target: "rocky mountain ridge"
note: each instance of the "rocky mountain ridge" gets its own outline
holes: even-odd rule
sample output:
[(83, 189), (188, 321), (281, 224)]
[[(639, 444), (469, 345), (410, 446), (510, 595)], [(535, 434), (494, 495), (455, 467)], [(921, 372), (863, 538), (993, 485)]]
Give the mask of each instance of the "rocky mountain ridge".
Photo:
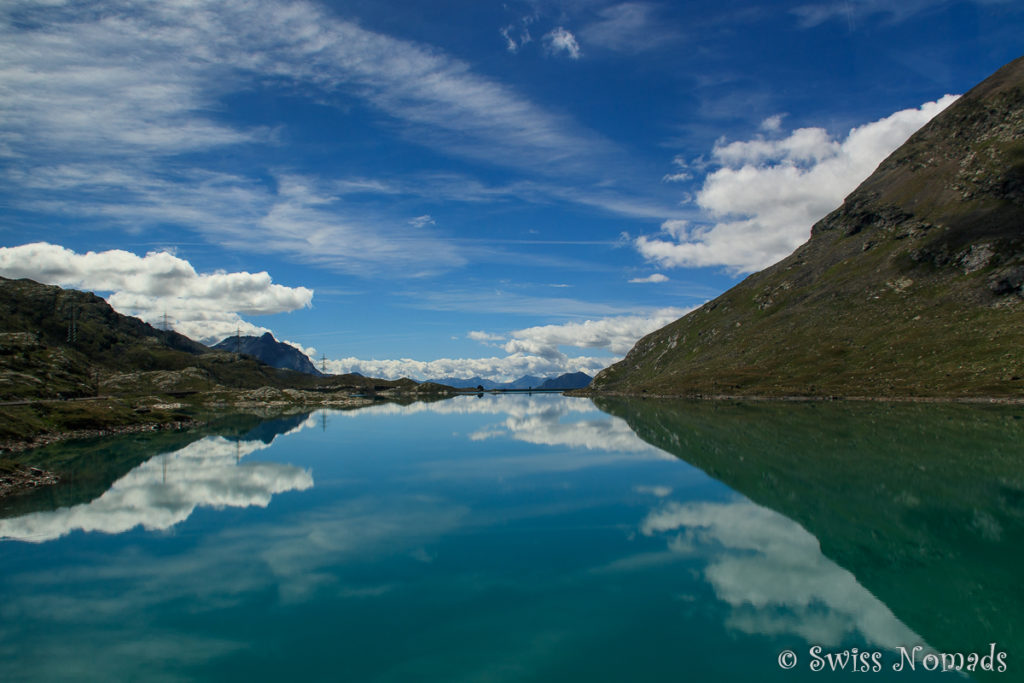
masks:
[(291, 370), (317, 376), (323, 376), (306, 354), (293, 346), (276, 340), (271, 333), (267, 332), (260, 336), (239, 335), (228, 337), (211, 348), (249, 355), (275, 368)]

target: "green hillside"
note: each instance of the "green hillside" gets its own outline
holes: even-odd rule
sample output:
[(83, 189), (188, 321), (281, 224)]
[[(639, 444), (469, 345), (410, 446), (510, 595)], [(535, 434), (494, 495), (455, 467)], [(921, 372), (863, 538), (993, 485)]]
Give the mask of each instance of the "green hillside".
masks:
[(623, 360), (597, 375), (589, 393), (689, 396), (705, 395), (928, 397), (1024, 397), (1024, 61), (1023, 57), (1002, 68), (931, 121), (899, 148), (837, 209), (815, 225), (809, 240), (784, 260), (750, 277), (699, 309), (640, 340)]
[(316, 390), (342, 388), (364, 391), (410, 388), (411, 380), (388, 381), (353, 375), (320, 377), (293, 370), (274, 368), (251, 356), (209, 348), (176, 332), (157, 329), (138, 319), (117, 313), (102, 298), (90, 293), (44, 285), (27, 279), (15, 280), (0, 278), (0, 400), (76, 398), (104, 395), (132, 395), (195, 392), (221, 388), (248, 389), (267, 387)]

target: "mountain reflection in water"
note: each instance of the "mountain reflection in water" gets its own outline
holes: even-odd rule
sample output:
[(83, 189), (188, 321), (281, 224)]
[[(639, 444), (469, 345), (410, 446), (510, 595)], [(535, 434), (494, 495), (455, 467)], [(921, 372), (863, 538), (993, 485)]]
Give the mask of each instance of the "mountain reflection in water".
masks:
[[(798, 523), (818, 540), (823, 554), (845, 569), (940, 652), (987, 652), (994, 641), (1012, 657), (1024, 655), (1024, 590), (1019, 579), (1024, 555), (1024, 412), (1021, 406), (979, 406), (944, 404), (745, 403), (599, 399), (594, 402), (605, 412), (623, 418), (642, 439), (697, 467), (753, 501)], [(648, 530), (680, 525), (701, 534), (750, 527), (707, 520), (709, 509), (694, 506), (667, 508), (644, 522)], [(741, 584), (729, 581), (729, 566), (711, 566), (707, 574), (724, 599), (755, 606), (765, 598), (757, 593), (761, 581)], [(813, 591), (814, 579), (782, 571), (783, 581), (799, 580), (802, 591)], [(771, 534), (764, 534), (757, 543), (770, 543)], [(794, 547), (786, 556), (797, 557), (802, 551)]]
[[(261, 462), (243, 463), (242, 458), (270, 446), (276, 434), (268, 436), (264, 428), (254, 440), (229, 439), (222, 436), (207, 436), (172, 452), (160, 454), (139, 465), (113, 483), (107, 491), (90, 502), (27, 514), (0, 520), (0, 538), (33, 542), (52, 541), (77, 530), (115, 534), (140, 526), (148, 530), (166, 530), (189, 517), (197, 507), (266, 507), (273, 495), (287, 491), (309, 489), (314, 485), (310, 471), (291, 465)], [(292, 432), (305, 426), (301, 423)]]
[[(599, 401), (561, 396), (489, 395), (298, 416), (266, 422), (241, 421), (176, 441), (140, 466), (119, 454), (126, 441), (108, 441), (120, 469), (105, 493), (0, 521), (6, 537), (37, 542), (5, 543), (5, 572), (0, 575), (0, 652), (5, 680), (59, 680), (85, 676), (94, 680), (282, 680), (299, 676), (313, 680), (748, 681), (819, 680), (807, 666), (808, 648), (884, 650), (920, 645), (935, 651), (985, 651), (992, 641), (1018, 661), (1021, 596), (1016, 580), (1021, 534), (1020, 421), (1009, 407), (698, 403)], [(92, 444), (82, 457), (69, 445), (51, 457), (75, 464), (103, 454), (102, 444)], [(776, 659), (787, 648), (801, 655), (799, 670), (781, 670)], [(871, 680), (904, 680), (889, 668)]]

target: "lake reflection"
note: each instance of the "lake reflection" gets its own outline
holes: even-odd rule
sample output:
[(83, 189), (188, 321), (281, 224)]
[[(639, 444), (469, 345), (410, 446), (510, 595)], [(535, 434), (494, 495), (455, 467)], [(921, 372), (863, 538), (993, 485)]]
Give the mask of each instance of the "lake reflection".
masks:
[(42, 542), (57, 539), (76, 530), (116, 534), (141, 526), (150, 531), (167, 529), (187, 519), (197, 507), (266, 507), (274, 494), (295, 490), (304, 490), (314, 486), (310, 472), (296, 466), (265, 462), (241, 463), (242, 458), (270, 446), (272, 442), (257, 440), (231, 440), (217, 436), (203, 438), (175, 451), (158, 455), (140, 465), (118, 480), (98, 498), (87, 503), (0, 520), (0, 539)]
[[(816, 680), (805, 661), (793, 671), (780, 670), (776, 656), (785, 647), (805, 656), (811, 643), (834, 649), (934, 645), (943, 632), (913, 613), (914, 622), (877, 599), (875, 557), (854, 567), (833, 551), (837, 521), (826, 516), (821, 530), (734, 475), (750, 457), (734, 419), (725, 414), (719, 431), (711, 414), (672, 410), (652, 414), (645, 406), (601, 404), (557, 395), (507, 395), (317, 413), (284, 429), (280, 424), (230, 437), (211, 436), (145, 462), (89, 503), (0, 520), (5, 536), (32, 541), (3, 543), (5, 571), (0, 578), (0, 654), (5, 680), (208, 680), (507, 681)], [(802, 406), (786, 406), (791, 412), (744, 413), (745, 434), (817, 424)], [(814, 488), (790, 488), (766, 462), (755, 459), (748, 479), (768, 481), (784, 500), (818, 498)], [(978, 519), (990, 519), (1003, 537), (1017, 532), (1004, 513), (980, 507)], [(727, 485), (704, 474), (729, 462)], [(721, 460), (680, 461), (692, 450)], [(843, 431), (857, 426), (857, 416), (838, 421)], [(824, 444), (813, 437), (806, 446), (820, 455)], [(906, 678), (885, 670), (871, 679)]]

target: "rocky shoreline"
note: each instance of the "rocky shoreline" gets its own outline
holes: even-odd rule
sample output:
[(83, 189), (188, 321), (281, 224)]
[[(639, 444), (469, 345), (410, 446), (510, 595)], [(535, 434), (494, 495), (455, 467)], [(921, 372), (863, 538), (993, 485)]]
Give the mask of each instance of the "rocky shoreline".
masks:
[(151, 432), (174, 429), (185, 429), (197, 424), (193, 419), (157, 423), (125, 425), (98, 429), (84, 429), (52, 432), (39, 434), (27, 440), (9, 440), (0, 441), (0, 454), (7, 454), (18, 453), (38, 448), (63, 441), (126, 434)]
[(54, 473), (34, 467), (14, 466), (0, 473), (0, 498), (30, 490), (59, 483), (60, 478)]
[[(60, 442), (109, 436), (194, 428), (206, 422), (209, 417), (225, 413), (245, 413), (269, 417), (303, 410), (312, 411), (320, 408), (353, 409), (373, 404), (375, 400), (414, 400), (448, 396), (455, 392), (395, 390), (376, 392), (371, 396), (351, 395), (345, 392), (323, 392), (263, 387), (257, 389), (237, 390), (219, 388), (211, 391), (194, 393), (184, 398), (173, 398), (166, 396), (100, 397), (86, 405), (75, 401), (28, 401), (0, 407), (0, 498), (59, 483), (60, 475), (36, 467), (21, 456), (28, 451)], [(40, 417), (39, 412), (45, 412), (45, 420)]]
[(688, 393), (649, 393), (643, 392), (594, 390), (585, 388), (562, 392), (567, 396), (586, 398), (602, 398), (607, 397), (641, 399), (661, 399), (707, 401), (799, 402), (816, 402), (839, 401), (892, 403), (919, 403), (994, 404), (1015, 405), (1024, 404), (1024, 397), (976, 396), (896, 396), (824, 395), (774, 395), (752, 394), (714, 394)]

